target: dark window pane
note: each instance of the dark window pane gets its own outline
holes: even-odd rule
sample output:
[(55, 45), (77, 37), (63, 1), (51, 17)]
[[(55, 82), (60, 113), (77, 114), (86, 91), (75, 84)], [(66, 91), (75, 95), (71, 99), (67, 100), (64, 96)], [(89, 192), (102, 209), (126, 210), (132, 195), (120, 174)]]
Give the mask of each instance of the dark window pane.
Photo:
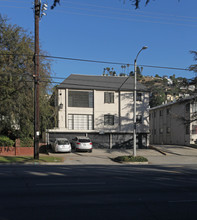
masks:
[(79, 142), (84, 143), (89, 143), (90, 141), (90, 139), (79, 139)]
[(58, 145), (65, 145), (69, 144), (69, 142), (65, 140), (60, 140), (56, 143), (58, 143)]
[(87, 107), (92, 108), (93, 106), (93, 92), (74, 91), (69, 91), (68, 94), (68, 106), (71, 107)]
[(104, 92), (104, 103), (114, 103), (114, 93), (112, 92)]

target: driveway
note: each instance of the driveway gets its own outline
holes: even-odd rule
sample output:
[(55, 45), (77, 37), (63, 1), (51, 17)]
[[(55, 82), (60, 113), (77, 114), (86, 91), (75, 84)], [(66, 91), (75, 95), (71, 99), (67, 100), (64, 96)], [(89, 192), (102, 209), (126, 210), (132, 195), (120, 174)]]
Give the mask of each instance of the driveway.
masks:
[[(165, 164), (197, 164), (197, 149), (196, 149), (189, 147), (184, 146), (166, 145), (154, 145), (155, 149), (137, 149), (137, 155), (139, 156), (143, 156), (147, 158), (149, 162), (149, 164), (156, 164), (160, 165)], [(55, 153), (48, 153), (51, 155), (57, 155), (64, 158), (64, 164), (70, 165), (89, 164), (108, 164), (115, 165), (119, 164), (111, 160), (111, 158), (114, 158), (118, 156), (125, 155), (132, 155), (134, 150), (130, 149), (119, 149), (121, 150), (113, 149), (93, 149), (93, 153), (79, 152), (75, 152), (63, 154)]]

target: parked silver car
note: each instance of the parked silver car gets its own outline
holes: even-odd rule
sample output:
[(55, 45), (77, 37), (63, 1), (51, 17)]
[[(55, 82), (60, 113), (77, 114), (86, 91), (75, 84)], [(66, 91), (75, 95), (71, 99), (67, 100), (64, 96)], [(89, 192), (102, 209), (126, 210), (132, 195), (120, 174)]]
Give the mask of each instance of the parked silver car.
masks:
[(93, 146), (91, 141), (88, 137), (82, 136), (78, 136), (73, 139), (72, 140), (72, 146), (75, 151), (85, 151), (92, 152), (92, 148)]
[(52, 150), (55, 152), (71, 152), (71, 145), (69, 141), (67, 140), (69, 139), (63, 138), (57, 138), (52, 144)]

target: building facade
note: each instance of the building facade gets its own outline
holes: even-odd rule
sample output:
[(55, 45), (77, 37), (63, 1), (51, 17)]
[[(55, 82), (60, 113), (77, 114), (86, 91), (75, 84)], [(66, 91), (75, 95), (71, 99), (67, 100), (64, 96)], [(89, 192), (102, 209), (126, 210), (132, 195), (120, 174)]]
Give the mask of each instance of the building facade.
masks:
[[(94, 146), (101, 147), (132, 147), (133, 119), (133, 93), (134, 81), (131, 77), (99, 76), (75, 75), (72, 74), (57, 87), (58, 91), (58, 127), (48, 131), (51, 138), (58, 137), (67, 137), (70, 141), (74, 136), (81, 135), (85, 135), (91, 137)], [(137, 86), (136, 116), (137, 126), (137, 134), (139, 147), (143, 146), (147, 146), (148, 142), (149, 124), (149, 116), (148, 112), (149, 102), (149, 93), (143, 85), (138, 83)]]
[(155, 107), (150, 109), (149, 113), (150, 123), (150, 144), (166, 144), (185, 145), (189, 145), (197, 143), (197, 120), (196, 122), (197, 104), (196, 97), (186, 97), (171, 103)]

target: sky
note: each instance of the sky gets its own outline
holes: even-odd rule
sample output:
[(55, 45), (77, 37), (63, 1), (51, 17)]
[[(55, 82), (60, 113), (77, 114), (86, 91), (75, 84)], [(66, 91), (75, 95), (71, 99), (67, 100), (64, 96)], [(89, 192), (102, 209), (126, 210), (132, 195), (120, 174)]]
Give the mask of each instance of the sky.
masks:
[[(137, 59), (137, 65), (144, 65), (142, 74), (146, 76), (164, 75), (171, 76), (191, 78), (195, 77), (195, 72), (185, 71), (189, 66), (196, 63), (193, 55), (190, 51), (197, 51), (197, 17), (196, 13), (197, 5), (197, 0), (151, 0), (149, 4), (145, 7), (145, 0), (140, 1), (140, 9), (136, 10), (129, 0), (60, 0), (60, 4), (53, 10), (49, 9), (54, 0), (41, 0), (42, 4), (47, 3), (49, 7), (46, 13), (47, 15), (42, 17), (40, 21), (40, 45), (41, 49), (51, 56), (69, 58), (119, 63), (117, 64), (86, 62), (70, 60), (52, 59), (52, 75), (58, 77), (66, 78), (71, 74), (102, 75), (104, 68), (109, 67), (114, 69), (117, 74), (123, 72), (128, 73), (134, 69), (133, 64), (138, 53), (143, 46), (147, 46), (148, 49), (141, 51)], [(34, 23), (33, 0), (0, 0), (0, 14), (8, 17), (11, 24), (16, 24), (24, 28), (28, 32), (34, 34)], [(124, 71), (120, 63), (126, 64), (130, 64)], [(177, 68), (181, 70), (162, 68), (157, 67), (168, 67)]]

